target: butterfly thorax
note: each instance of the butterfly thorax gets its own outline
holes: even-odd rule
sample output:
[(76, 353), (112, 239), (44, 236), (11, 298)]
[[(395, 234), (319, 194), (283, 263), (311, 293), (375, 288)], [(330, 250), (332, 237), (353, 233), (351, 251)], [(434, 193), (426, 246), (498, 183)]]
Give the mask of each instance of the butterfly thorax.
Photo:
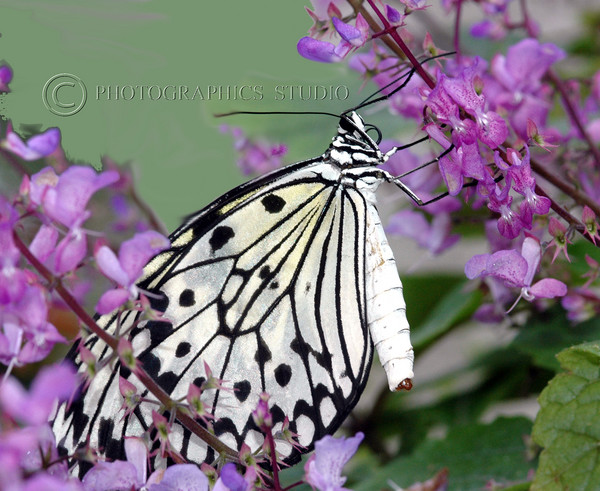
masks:
[(377, 145), (366, 132), (364, 121), (355, 111), (341, 116), (337, 133), (325, 154), (324, 157), (341, 168), (371, 167), (381, 164), (385, 161), (385, 157)]

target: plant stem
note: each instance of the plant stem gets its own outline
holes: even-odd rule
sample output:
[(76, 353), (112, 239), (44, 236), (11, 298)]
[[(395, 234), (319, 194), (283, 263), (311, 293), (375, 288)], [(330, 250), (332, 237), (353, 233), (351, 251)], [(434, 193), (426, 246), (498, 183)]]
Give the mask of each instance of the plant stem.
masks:
[[(44, 278), (48, 283), (52, 285), (61, 298), (86, 326), (90, 331), (101, 339), (115, 352), (117, 351), (118, 340), (97, 325), (93, 318), (85, 311), (62, 284), (59, 278), (55, 277), (31, 252), (16, 232), (13, 231), (14, 243), (27, 260)], [(158, 400), (164, 406), (171, 411), (175, 410), (175, 414), (180, 423), (211, 446), (219, 453), (224, 454), (227, 458), (237, 461), (237, 453), (211, 434), (196, 421), (182, 411), (170, 397), (142, 367), (138, 366), (135, 371), (135, 375)]]
[(273, 483), (275, 491), (282, 491), (279, 479), (278, 472), (278, 465), (276, 456), (276, 452), (274, 439), (272, 434), (271, 427), (265, 433), (265, 438), (267, 438), (268, 443), (270, 450), (271, 465), (273, 472)]
[(352, 7), (363, 16), (373, 31), (380, 35), (385, 34), (389, 35), (395, 42), (401, 51), (399, 55), (396, 46), (388, 39), (386, 35), (382, 35), (382, 39), (386, 45), (402, 58), (407, 58), (419, 75), (428, 86), (433, 89), (435, 87), (435, 83), (428, 73), (424, 69), (401, 38), (397, 31), (397, 27), (392, 26), (374, 3), (374, 0), (368, 0), (369, 4), (381, 21), (384, 27), (382, 31), (377, 23), (361, 4), (355, 5), (357, 2), (348, 0)]

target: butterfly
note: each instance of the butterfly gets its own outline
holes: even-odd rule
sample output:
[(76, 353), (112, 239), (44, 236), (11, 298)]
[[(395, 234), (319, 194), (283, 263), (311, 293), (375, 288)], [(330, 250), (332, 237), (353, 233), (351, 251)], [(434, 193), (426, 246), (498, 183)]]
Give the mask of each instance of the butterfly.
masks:
[[(200, 386), (209, 377), (204, 364), (232, 389), (206, 390), (201, 397), (214, 417), (214, 434), (227, 445), (238, 450), (244, 443), (254, 451), (262, 445), (264, 438), (251, 417), (261, 393), (269, 393), (275, 433), (282, 428), (286, 416), (301, 448), (280, 440), (275, 447), (288, 465), (294, 463), (322, 437), (335, 431), (354, 407), (364, 389), (375, 349), (386, 372), (390, 390), (409, 389), (413, 375), (413, 353), (401, 281), (376, 208), (376, 190), (382, 182), (394, 183), (415, 199), (419, 199), (398, 179), (380, 167), (399, 147), (384, 154), (368, 133), (369, 127), (354, 109), (341, 114), (336, 135), (323, 155), (279, 169), (236, 187), (190, 217), (170, 236), (171, 246), (149, 262), (138, 288), (149, 293), (152, 307), (163, 313), (164, 319), (138, 321), (139, 312), (131, 311), (99, 317), (98, 324), (111, 334), (128, 331), (136, 358), (173, 400), (184, 398), (191, 383)], [(154, 398), (129, 370), (116, 360), (97, 373), (79, 400), (59, 408), (53, 426), (60, 451), (71, 454), (87, 442), (111, 459), (124, 459), (123, 437), (143, 435), (151, 428), (156, 403), (142, 402), (135, 410), (123, 416), (119, 376), (131, 381), (143, 398)], [(192, 462), (214, 462), (217, 452), (176, 420), (169, 438), (174, 450)], [(93, 334), (83, 342), (100, 363), (112, 354), (107, 345)], [(73, 347), (69, 356), (83, 370), (81, 355)]]

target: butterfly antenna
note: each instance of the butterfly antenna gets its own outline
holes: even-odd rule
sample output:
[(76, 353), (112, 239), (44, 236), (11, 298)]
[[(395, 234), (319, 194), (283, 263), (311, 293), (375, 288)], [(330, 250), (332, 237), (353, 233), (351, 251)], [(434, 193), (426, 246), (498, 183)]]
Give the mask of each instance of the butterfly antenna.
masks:
[[(362, 108), (390, 98), (390, 97), (404, 88), (409, 82), (416, 71), (414, 67), (398, 77), (367, 97), (363, 101), (353, 108), (349, 109), (345, 113), (357, 110)], [(423, 59), (419, 64), (422, 65), (436, 59), (454, 54), (457, 52), (448, 52)], [(374, 97), (381, 93), (390, 87), (396, 84), (403, 79), (405, 79), (402, 84), (394, 89), (388, 94), (372, 99)]]
[(334, 117), (337, 119), (341, 118), (339, 114), (332, 113), (321, 111), (233, 111), (231, 112), (214, 114), (214, 117), (225, 117), (235, 115), (245, 114), (256, 115), (288, 115), (292, 114), (315, 115), (325, 115)]

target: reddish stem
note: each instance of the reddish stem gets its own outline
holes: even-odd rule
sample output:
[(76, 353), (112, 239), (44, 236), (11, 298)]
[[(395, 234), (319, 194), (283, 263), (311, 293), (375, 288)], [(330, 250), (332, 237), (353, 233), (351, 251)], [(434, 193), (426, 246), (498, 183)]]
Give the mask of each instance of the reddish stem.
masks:
[[(99, 327), (94, 320), (79, 304), (62, 284), (31, 252), (16, 232), (13, 232), (14, 243), (28, 261), (56, 291), (64, 301), (86, 326), (89, 330), (105, 342), (113, 351), (117, 351), (118, 340)], [(224, 454), (231, 460), (237, 460), (237, 453), (211, 434), (196, 421), (182, 411), (170, 397), (142, 367), (138, 366), (134, 374), (156, 398), (164, 406), (170, 411), (174, 411), (177, 418), (183, 425), (211, 446), (219, 453)]]
[(384, 27), (384, 32), (388, 33), (394, 40), (411, 63), (414, 68), (428, 86), (432, 89), (435, 87), (435, 83), (421, 65), (401, 38), (397, 31), (397, 27), (392, 26), (375, 4), (373, 0), (367, 0), (369, 4), (379, 18)]
[[(347, 0), (356, 12), (360, 12), (367, 22), (372, 30), (376, 33), (375, 36), (380, 36), (383, 41), (394, 53), (398, 54), (401, 59), (406, 58), (410, 61), (415, 70), (428, 86), (433, 89), (435, 87), (435, 83), (428, 73), (424, 69), (401, 38), (397, 31), (397, 27), (392, 26), (374, 3), (373, 0), (368, 0), (369, 4), (384, 25), (383, 31), (366, 9), (362, 5), (362, 1), (358, 2), (351, 0)], [(396, 44), (390, 41), (385, 34), (389, 35), (394, 40)]]
[(279, 479), (278, 472), (278, 465), (276, 457), (276, 452), (274, 439), (272, 434), (271, 427), (265, 433), (265, 437), (267, 440), (270, 450), (271, 465), (273, 472), (273, 483), (275, 491), (282, 491)]

